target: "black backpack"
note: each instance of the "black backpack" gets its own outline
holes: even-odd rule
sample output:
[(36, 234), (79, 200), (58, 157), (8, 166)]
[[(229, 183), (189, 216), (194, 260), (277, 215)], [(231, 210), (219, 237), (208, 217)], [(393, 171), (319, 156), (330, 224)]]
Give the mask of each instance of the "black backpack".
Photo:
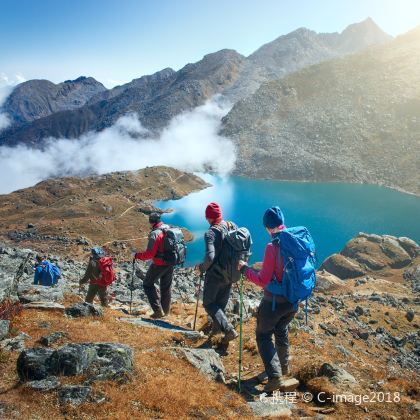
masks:
[(225, 279), (233, 283), (239, 281), (241, 274), (237, 268), (239, 260), (242, 260), (247, 262), (251, 255), (251, 251), (252, 239), (250, 233), (247, 228), (242, 227), (238, 227), (231, 222), (227, 222), (227, 226), (220, 225), (212, 226), (215, 228), (222, 234), (222, 243), (221, 248), (215, 260), (215, 263), (221, 270)]
[(172, 227), (161, 229), (164, 234), (163, 251), (163, 255), (162, 257), (163, 261), (170, 265), (181, 265), (185, 263), (186, 257), (186, 252), (187, 248), (185, 244), (184, 236), (180, 228)]

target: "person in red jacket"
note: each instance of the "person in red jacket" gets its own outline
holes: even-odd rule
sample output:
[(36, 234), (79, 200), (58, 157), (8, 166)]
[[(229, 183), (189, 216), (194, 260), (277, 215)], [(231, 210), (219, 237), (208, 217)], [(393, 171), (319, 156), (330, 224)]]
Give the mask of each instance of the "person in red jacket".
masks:
[[(144, 261), (152, 259), (152, 263), (149, 268), (143, 283), (143, 287), (153, 311), (152, 318), (161, 318), (169, 314), (171, 302), (171, 287), (173, 278), (174, 266), (170, 265), (163, 260), (164, 230), (169, 227), (161, 222), (159, 213), (151, 213), (149, 216), (149, 222), (151, 225), (151, 231), (149, 235), (147, 249), (143, 252), (137, 252), (134, 256), (134, 260), (138, 259)], [(155, 285), (155, 284), (160, 278), (160, 300)]]
[[(245, 278), (264, 289), (264, 295), (258, 309), (257, 316), (256, 339), (259, 352), (269, 379), (264, 389), (265, 392), (271, 392), (282, 388), (283, 384), (282, 377), (289, 374), (289, 353), (288, 326), (296, 313), (296, 308), (282, 296), (274, 296), (265, 289), (275, 275), (280, 282), (283, 274), (283, 263), (277, 243), (270, 241), (266, 247), (261, 271), (256, 271), (248, 267), (245, 261), (239, 261), (238, 267)], [(262, 220), (267, 232), (273, 240), (281, 230), (285, 229), (283, 213), (277, 205), (266, 210)], [(273, 299), (277, 299), (273, 310)], [(275, 347), (272, 339), (274, 333)]]
[(105, 256), (104, 250), (100, 247), (94, 247), (91, 251), (91, 256), (87, 268), (83, 277), (79, 282), (79, 286), (81, 289), (83, 285), (89, 282), (88, 290), (85, 298), (85, 302), (89, 303), (93, 303), (95, 296), (98, 295), (102, 306), (108, 306), (107, 285), (103, 283), (102, 279), (102, 275), (100, 267), (100, 259)]

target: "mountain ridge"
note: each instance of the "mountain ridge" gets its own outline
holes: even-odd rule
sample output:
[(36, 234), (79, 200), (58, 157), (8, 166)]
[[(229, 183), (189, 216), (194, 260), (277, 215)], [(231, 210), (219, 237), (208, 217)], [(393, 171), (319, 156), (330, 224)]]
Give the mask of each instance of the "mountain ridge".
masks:
[(224, 120), (222, 134), (234, 140), (239, 154), (237, 172), (246, 176), (297, 180), (344, 181), (375, 183), (419, 194), (420, 182), (418, 171), (420, 155), (419, 145), (420, 99), (419, 83), (420, 65), (420, 26), (388, 44), (369, 48), (364, 52), (310, 66), (281, 79), (263, 84), (255, 94), (236, 103)]
[[(301, 27), (262, 46), (246, 58), (234, 50), (225, 49), (205, 55), (200, 61), (188, 64), (176, 72), (168, 68), (148, 76), (144, 76), (110, 90), (102, 91), (90, 97), (86, 104), (76, 109), (62, 109), (58, 112), (31, 122), (26, 121), (23, 125), (13, 126), (0, 133), (0, 144), (13, 146), (22, 142), (34, 147), (40, 144), (45, 137), (62, 138), (76, 138), (88, 131), (98, 131), (110, 126), (121, 116), (130, 113), (136, 113), (145, 127), (152, 130), (160, 130), (176, 115), (202, 104), (213, 95), (221, 93), (233, 102), (252, 93), (264, 82), (277, 78), (308, 65), (333, 57), (337, 55), (324, 41), (325, 35)], [(365, 41), (366, 27), (375, 33), (374, 42), (385, 42), (390, 38), (375, 24), (364, 21), (353, 25), (351, 31), (357, 34), (356, 44), (363, 48), (372, 41)], [(333, 34), (336, 39), (347, 33), (345, 29), (341, 34)]]

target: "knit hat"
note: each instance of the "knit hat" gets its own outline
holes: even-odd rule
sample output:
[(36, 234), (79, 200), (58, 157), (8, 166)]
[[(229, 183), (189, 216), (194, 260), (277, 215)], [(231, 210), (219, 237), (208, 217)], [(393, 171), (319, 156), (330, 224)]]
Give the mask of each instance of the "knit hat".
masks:
[(263, 218), (263, 223), (265, 227), (272, 229), (281, 225), (284, 224), (284, 217), (280, 207), (276, 206), (273, 206), (265, 211)]
[(156, 212), (152, 212), (149, 216), (149, 223), (154, 224), (158, 223), (160, 221), (161, 215), (160, 213)]
[(217, 203), (211, 202), (206, 208), (205, 212), (205, 216), (207, 219), (214, 220), (221, 220), (222, 218), (222, 211), (220, 207)]

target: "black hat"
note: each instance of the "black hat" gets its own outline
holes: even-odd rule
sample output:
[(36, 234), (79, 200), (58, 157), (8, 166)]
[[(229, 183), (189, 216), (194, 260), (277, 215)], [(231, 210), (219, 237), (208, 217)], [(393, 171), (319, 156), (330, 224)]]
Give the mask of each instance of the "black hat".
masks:
[(160, 221), (161, 215), (160, 213), (154, 212), (149, 215), (149, 223), (154, 224), (158, 223)]

